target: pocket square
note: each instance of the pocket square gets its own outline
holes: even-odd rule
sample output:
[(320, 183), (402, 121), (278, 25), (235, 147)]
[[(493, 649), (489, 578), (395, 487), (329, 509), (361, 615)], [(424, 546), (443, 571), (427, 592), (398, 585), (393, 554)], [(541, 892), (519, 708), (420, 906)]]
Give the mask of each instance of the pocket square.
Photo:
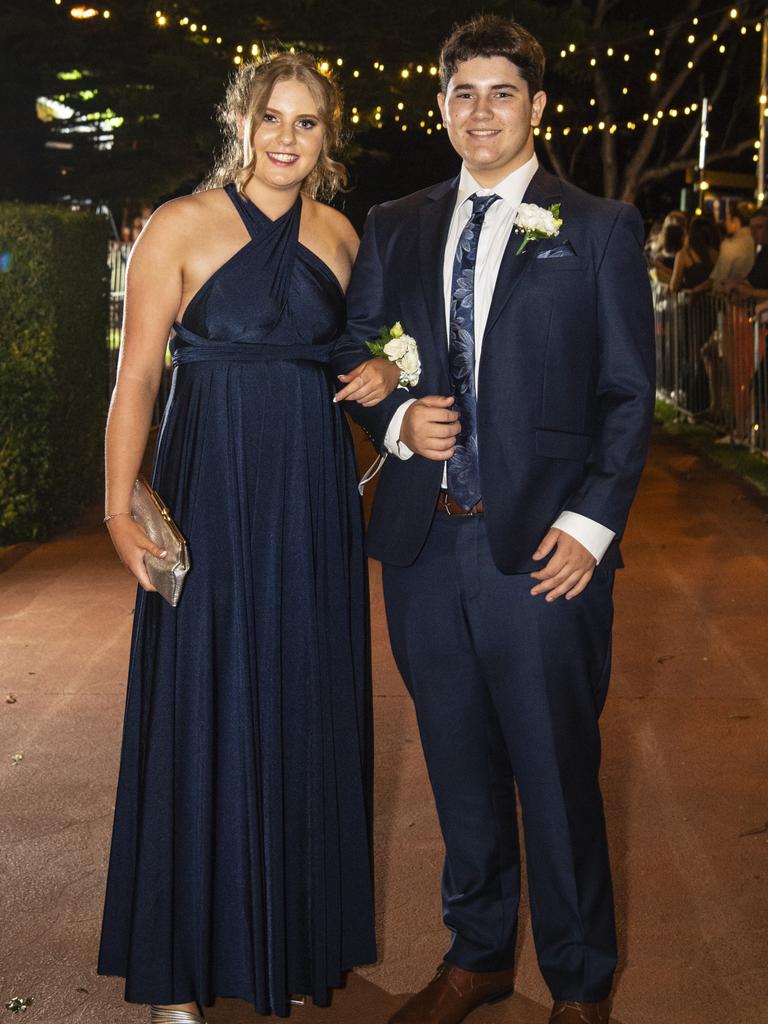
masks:
[(553, 259), (574, 256), (575, 253), (569, 242), (565, 243), (550, 249), (539, 252), (536, 257), (538, 259)]

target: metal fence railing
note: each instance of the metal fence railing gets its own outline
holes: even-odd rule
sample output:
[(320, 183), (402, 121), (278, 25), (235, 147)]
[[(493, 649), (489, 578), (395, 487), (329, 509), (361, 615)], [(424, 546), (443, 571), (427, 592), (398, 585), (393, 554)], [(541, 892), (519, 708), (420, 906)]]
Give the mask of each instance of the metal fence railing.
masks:
[(657, 386), (659, 396), (672, 404), (682, 418), (706, 422), (718, 429), (724, 438), (768, 455), (768, 363), (766, 359), (766, 326), (754, 314), (754, 302), (733, 301), (722, 295), (710, 293), (694, 294), (684, 291), (671, 294), (665, 286), (653, 283), (656, 338)]
[[(120, 350), (125, 294), (127, 264), (132, 246), (130, 242), (113, 243), (109, 244), (108, 261), (110, 283), (110, 292), (107, 346), (109, 355), (107, 389), (107, 398), (109, 402), (115, 386)], [(166, 352), (166, 362), (153, 414), (152, 426), (156, 427), (160, 423), (170, 389), (171, 375), (170, 355)]]

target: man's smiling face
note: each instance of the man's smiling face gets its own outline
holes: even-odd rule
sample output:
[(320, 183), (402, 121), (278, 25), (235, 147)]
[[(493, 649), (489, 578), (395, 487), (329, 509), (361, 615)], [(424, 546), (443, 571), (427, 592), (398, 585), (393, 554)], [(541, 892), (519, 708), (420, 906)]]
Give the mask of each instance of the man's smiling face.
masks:
[(514, 170), (528, 161), (533, 154), (532, 128), (540, 124), (546, 100), (546, 94), (540, 91), (531, 98), (527, 83), (516, 66), (503, 56), (476, 57), (459, 64), (450, 80), (445, 94), (438, 94), (438, 103), (451, 143), (475, 179), (484, 187), (492, 187)]

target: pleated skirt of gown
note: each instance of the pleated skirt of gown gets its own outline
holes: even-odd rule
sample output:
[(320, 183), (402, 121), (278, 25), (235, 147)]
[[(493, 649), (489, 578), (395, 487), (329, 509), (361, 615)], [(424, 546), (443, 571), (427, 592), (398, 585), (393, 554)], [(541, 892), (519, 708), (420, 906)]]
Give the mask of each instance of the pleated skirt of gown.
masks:
[(375, 960), (370, 842), (370, 698), (367, 641), (367, 592), (354, 459), (348, 429), (333, 398), (327, 371), (313, 362), (284, 361), (264, 363), (201, 363), (178, 367), (157, 453), (154, 480), (189, 542), (192, 565), (178, 609), (140, 590), (135, 613), (121, 765), (98, 971), (126, 977), (126, 1000), (147, 1003), (213, 1002), (218, 995), (248, 999), (259, 1013), (288, 1014), (290, 994), (309, 993), (318, 1005), (328, 1005), (330, 989), (341, 984), (344, 970)]

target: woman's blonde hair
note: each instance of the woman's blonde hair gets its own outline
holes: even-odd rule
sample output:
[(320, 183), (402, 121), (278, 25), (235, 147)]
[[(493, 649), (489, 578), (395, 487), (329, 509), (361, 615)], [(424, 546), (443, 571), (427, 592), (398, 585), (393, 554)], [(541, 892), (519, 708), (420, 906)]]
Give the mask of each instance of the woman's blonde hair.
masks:
[(342, 144), (342, 102), (339, 88), (329, 76), (320, 71), (314, 58), (306, 53), (282, 52), (240, 65), (231, 78), (224, 100), (216, 110), (225, 138), (223, 149), (212, 171), (200, 186), (200, 190), (215, 188), (234, 182), (241, 191), (253, 175), (256, 158), (249, 143), (260, 124), (275, 85), (280, 81), (295, 80), (307, 86), (316, 104), (319, 118), (324, 128), (323, 146), (316, 166), (303, 182), (302, 191), (314, 198), (330, 199), (348, 183), (346, 167), (332, 156)]

